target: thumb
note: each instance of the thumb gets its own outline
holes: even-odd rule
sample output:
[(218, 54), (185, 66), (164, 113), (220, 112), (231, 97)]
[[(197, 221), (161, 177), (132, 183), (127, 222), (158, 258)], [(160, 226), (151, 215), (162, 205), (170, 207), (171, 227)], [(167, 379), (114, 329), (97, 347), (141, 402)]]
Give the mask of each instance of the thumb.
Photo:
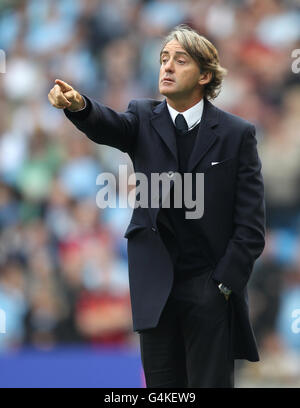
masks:
[(73, 89), (70, 85), (63, 81), (59, 79), (57, 79), (56, 78), (55, 83), (60, 86), (62, 92), (65, 93), (65, 92), (73, 90)]

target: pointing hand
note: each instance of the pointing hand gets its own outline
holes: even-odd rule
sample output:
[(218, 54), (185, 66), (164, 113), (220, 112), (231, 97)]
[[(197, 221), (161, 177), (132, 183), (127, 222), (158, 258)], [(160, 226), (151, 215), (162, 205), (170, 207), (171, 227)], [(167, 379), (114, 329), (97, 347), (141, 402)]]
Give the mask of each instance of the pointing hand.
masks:
[(70, 85), (63, 81), (56, 78), (55, 82), (55, 86), (49, 91), (48, 98), (53, 107), (60, 109), (67, 109), (71, 111), (76, 111), (84, 108), (85, 104), (83, 97)]

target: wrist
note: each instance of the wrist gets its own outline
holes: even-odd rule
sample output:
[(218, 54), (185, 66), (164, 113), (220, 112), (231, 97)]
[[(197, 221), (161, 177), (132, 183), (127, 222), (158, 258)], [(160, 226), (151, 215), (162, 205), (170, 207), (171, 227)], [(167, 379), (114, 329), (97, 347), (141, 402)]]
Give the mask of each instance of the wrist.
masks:
[(85, 99), (79, 94), (79, 101), (77, 102), (72, 103), (71, 107), (67, 108), (69, 111), (73, 112), (77, 112), (82, 110), (85, 109), (86, 105)]

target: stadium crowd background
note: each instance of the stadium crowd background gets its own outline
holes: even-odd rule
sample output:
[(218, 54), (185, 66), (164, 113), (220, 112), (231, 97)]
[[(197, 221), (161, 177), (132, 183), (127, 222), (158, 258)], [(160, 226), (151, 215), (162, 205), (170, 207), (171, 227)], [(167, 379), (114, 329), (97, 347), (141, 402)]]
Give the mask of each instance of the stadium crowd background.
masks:
[(0, 74), (0, 306), (7, 313), (7, 334), (0, 337), (1, 354), (30, 346), (48, 350), (61, 344), (128, 345), (138, 348), (138, 338), (132, 331), (125, 238), (123, 237), (132, 209), (101, 209), (96, 206), (96, 177), (100, 172), (108, 171), (118, 175), (119, 164), (131, 165), (127, 155), (109, 147), (96, 145), (74, 128), (61, 111), (53, 108), (46, 97), (56, 78), (62, 79), (84, 94), (91, 96), (118, 111), (124, 111), (132, 98), (147, 97), (162, 99), (157, 90), (161, 38), (178, 23), (187, 23), (211, 40), (218, 48), (222, 65), (229, 70), (221, 93), (214, 103), (224, 109), (248, 119), (256, 125), (258, 145), (265, 184), (267, 219), (267, 236), (266, 247), (254, 270), (250, 285), (249, 299), (253, 324), (259, 345), (262, 362), (258, 364), (245, 363), (240, 366), (240, 385), (300, 386), (300, 333), (293, 329), (293, 311), (300, 308), (300, 75), (292, 71), (292, 50), (300, 48), (300, 1), (260, 0), (160, 0), (58, 0), (5, 1), (0, 2), (0, 48), (6, 53), (6, 73)]

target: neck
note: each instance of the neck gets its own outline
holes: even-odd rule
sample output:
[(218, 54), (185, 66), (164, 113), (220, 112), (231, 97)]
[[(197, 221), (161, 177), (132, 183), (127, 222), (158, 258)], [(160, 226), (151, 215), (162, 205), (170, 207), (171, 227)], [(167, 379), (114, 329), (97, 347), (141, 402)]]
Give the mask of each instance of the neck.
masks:
[(203, 99), (203, 96), (197, 96), (197, 97), (187, 100), (175, 100), (171, 98), (167, 97), (166, 98), (167, 103), (174, 109), (179, 112), (183, 112), (189, 109), (198, 103)]

